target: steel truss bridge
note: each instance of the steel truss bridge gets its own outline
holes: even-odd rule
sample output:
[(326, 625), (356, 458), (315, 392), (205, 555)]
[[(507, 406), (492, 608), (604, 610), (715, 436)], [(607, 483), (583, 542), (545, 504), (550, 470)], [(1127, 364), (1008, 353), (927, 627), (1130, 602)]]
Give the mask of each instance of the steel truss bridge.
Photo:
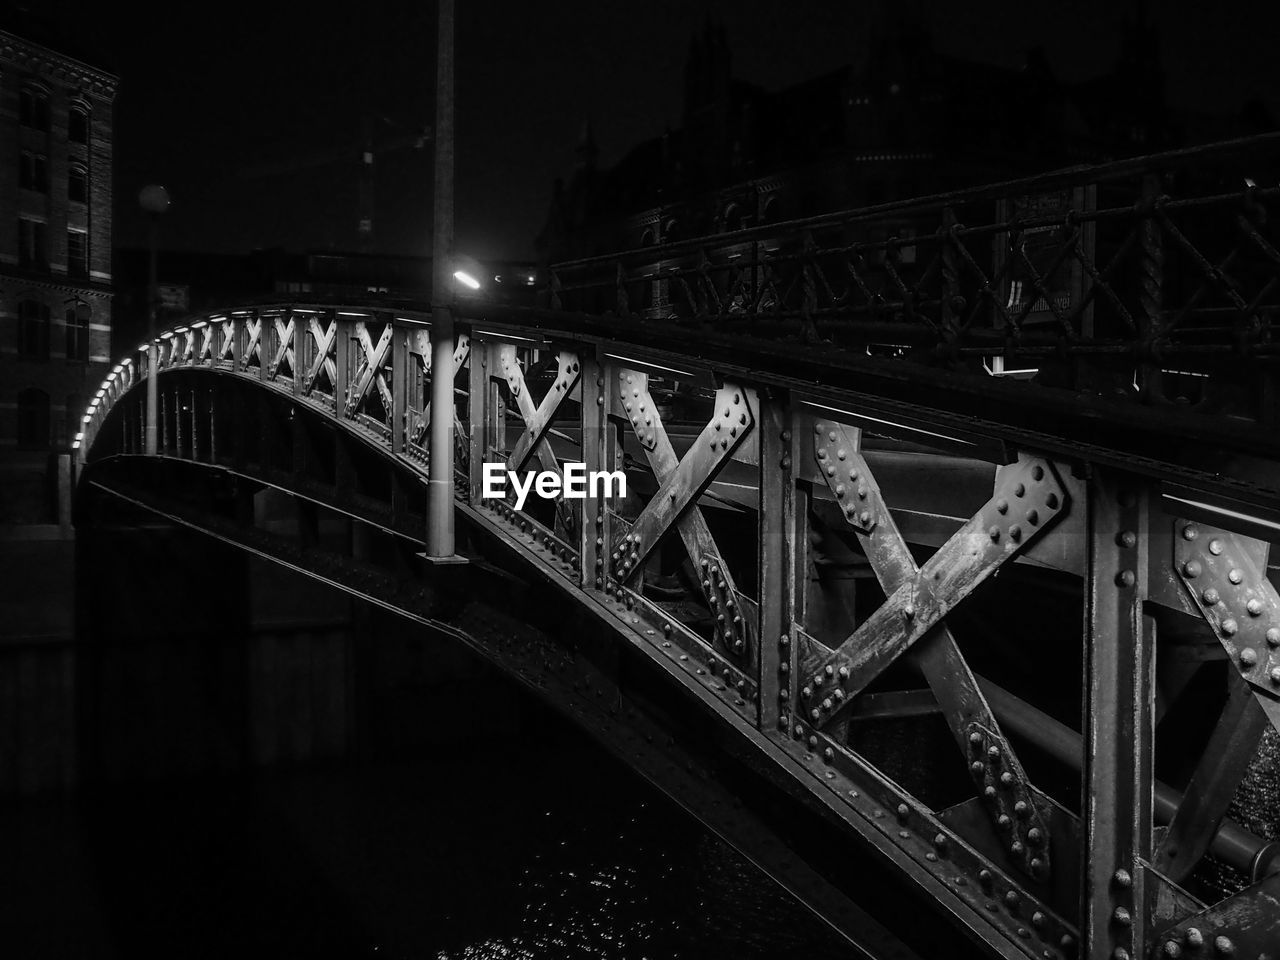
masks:
[[(1280, 957), (1280, 823), (1255, 782), (1274, 784), (1280, 705), (1280, 604), (1268, 549), (1280, 539), (1280, 435), (1276, 428), (1280, 254), (1268, 211), (1278, 196), (1274, 136), (557, 265), (537, 309), (459, 300), (454, 358), (456, 511), (463, 565), (424, 564), (432, 312), (394, 303), (257, 303), (189, 318), (159, 338), (158, 455), (145, 456), (147, 347), (115, 367), (87, 414), (79, 444), (77, 523), (84, 526), (122, 499), (356, 593), (467, 643), (567, 713), (745, 853), (869, 957)], [(628, 473), (628, 496), (613, 500), (483, 499), (482, 466), (561, 471), (566, 460)], [(293, 504), (286, 523), (262, 521), (262, 492)], [(337, 516), (362, 535), (327, 536), (325, 518)], [(474, 690), (477, 714), (501, 691)], [(494, 743), (494, 789), (506, 784)]]

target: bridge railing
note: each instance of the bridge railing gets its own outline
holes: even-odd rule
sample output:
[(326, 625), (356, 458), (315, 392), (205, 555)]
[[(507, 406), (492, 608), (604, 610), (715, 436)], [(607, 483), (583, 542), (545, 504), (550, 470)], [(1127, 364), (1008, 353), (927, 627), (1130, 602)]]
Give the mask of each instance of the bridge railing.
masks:
[(978, 188), (640, 248), (551, 266), (545, 296), (548, 307), (647, 321), (673, 321), (746, 336), (821, 342), (869, 354), (988, 374), (1035, 378), (1038, 382), (1154, 404), (1180, 402), (1264, 420), (1275, 415), (1276, 364), (1280, 361), (1280, 233), (1272, 216), (1280, 188), (1280, 133), (1094, 166), (1079, 168)]

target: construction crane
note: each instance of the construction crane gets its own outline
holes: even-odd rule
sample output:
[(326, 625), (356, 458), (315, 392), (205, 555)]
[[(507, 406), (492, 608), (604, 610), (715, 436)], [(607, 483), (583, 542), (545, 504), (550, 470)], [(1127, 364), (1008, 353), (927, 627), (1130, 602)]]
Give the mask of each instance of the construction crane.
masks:
[(331, 164), (358, 163), (357, 226), (358, 243), (361, 252), (371, 252), (374, 232), (374, 157), (405, 148), (422, 149), (432, 139), (432, 128), (425, 125), (410, 133), (393, 136), (375, 141), (374, 132), (376, 121), (395, 127), (394, 123), (386, 117), (365, 117), (362, 123), (362, 130), (359, 144), (297, 154), (279, 160), (239, 166), (237, 173), (240, 179), (253, 179), (288, 176), (309, 169)]

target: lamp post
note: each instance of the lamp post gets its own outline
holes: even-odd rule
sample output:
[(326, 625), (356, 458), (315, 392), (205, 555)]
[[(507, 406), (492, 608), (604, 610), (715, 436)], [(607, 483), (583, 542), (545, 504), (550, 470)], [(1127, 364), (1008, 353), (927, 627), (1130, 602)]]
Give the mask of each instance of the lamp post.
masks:
[(453, 377), (454, 327), (452, 314), (454, 225), (453, 220), (454, 126), (454, 0), (438, 0), (438, 31), (435, 145), (434, 210), (431, 348), (432, 352), (432, 417), (430, 425), (428, 503), (426, 557), (437, 562), (454, 559), (453, 448)]
[(157, 277), (157, 245), (159, 217), (170, 205), (169, 195), (163, 186), (153, 184), (144, 187), (139, 194), (139, 202), (142, 208), (149, 216), (148, 348), (148, 374), (146, 400), (145, 453), (149, 456), (156, 456), (158, 452), (158, 348), (156, 342), (157, 328), (157, 315), (159, 295)]

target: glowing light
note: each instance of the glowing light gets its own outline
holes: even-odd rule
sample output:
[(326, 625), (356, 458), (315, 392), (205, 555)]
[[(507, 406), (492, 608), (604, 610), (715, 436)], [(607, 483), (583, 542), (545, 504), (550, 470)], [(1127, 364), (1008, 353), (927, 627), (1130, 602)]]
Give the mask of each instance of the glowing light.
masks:
[(71, 447), (74, 451), (74, 449), (79, 449), (81, 441), (77, 440), (72, 443)]
[(345, 312), (339, 311), (338, 314), (340, 316), (355, 317), (367, 317), (370, 315), (366, 313), (356, 312)]
[(92, 419), (92, 413), (88, 413), (83, 416), (82, 420), (82, 424), (88, 424)]
[(174, 331), (166, 331), (160, 335), (160, 339), (171, 339), (174, 335)]
[(74, 439), (78, 443), (83, 437), (83, 432), (77, 432)]
[(200, 329), (206, 327), (209, 321), (201, 320), (191, 324), (191, 329)]
[(96, 392), (95, 397), (99, 399), (103, 397), (106, 391), (105, 388), (101, 388)]
[(453, 277), (465, 286), (474, 290), (479, 289), (481, 285), (479, 281), (463, 270), (454, 271)]
[(174, 332), (177, 333), (184, 333), (188, 332), (188, 327), (185, 326), (175, 327)]

